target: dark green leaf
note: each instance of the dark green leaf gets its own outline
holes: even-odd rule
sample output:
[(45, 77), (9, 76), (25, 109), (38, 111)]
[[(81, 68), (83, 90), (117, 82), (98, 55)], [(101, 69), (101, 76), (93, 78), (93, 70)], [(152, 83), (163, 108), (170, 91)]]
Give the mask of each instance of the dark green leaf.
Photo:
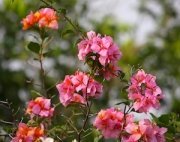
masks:
[(40, 45), (39, 44), (34, 42), (30, 42), (27, 46), (28, 49), (33, 52), (39, 54), (40, 49)]
[(74, 31), (70, 29), (67, 30), (62, 33), (62, 36), (66, 36), (66, 35), (74, 33)]
[(67, 11), (66, 13), (66, 9), (62, 8), (58, 10), (60, 11), (59, 12), (65, 15), (66, 15)]

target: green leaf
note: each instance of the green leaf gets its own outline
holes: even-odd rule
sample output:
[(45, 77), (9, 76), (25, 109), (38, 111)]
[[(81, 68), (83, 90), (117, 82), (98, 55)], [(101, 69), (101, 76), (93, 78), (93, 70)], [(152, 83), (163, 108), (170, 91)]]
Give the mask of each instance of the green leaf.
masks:
[(119, 71), (119, 75), (121, 80), (124, 79), (125, 75), (125, 73), (121, 71)]
[(28, 49), (33, 52), (37, 54), (39, 54), (40, 49), (40, 45), (39, 44), (34, 42), (30, 42), (27, 46)]
[(60, 11), (59, 12), (65, 15), (66, 15), (67, 11), (66, 13), (66, 9), (62, 8), (58, 10)]
[(34, 90), (31, 90), (31, 94), (32, 98), (41, 97), (43, 96), (38, 92)]
[(62, 36), (65, 36), (69, 34), (73, 34), (75, 32), (73, 30), (69, 29), (65, 31), (62, 33)]
[(162, 115), (158, 118), (160, 122), (165, 123), (163, 124), (168, 124), (171, 117), (169, 114), (164, 114)]

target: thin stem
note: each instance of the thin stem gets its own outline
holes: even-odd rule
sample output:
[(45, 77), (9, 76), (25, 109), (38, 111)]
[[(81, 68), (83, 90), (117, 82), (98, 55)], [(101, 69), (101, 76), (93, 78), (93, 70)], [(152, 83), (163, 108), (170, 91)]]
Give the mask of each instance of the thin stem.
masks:
[(80, 35), (82, 39), (83, 38), (84, 40), (85, 37), (81, 30), (70, 20), (72, 19), (70, 19), (65, 15), (63, 13), (63, 16), (68, 23), (75, 29), (76, 33)]
[(62, 142), (63, 142), (63, 141), (58, 135), (57, 138)]
[(91, 107), (92, 103), (91, 100), (89, 105), (87, 93), (88, 86), (90, 79), (90, 75), (87, 83), (86, 92), (86, 99), (87, 105), (86, 103), (87, 109), (87, 110), (85, 118), (84, 123), (81, 129), (78, 133), (78, 142), (81, 142), (81, 135), (84, 130), (85, 127), (88, 121)]
[(126, 108), (126, 103), (125, 105), (124, 110), (123, 114), (124, 113), (123, 121), (124, 121), (122, 125), (121, 131), (119, 137), (119, 141), (121, 142), (121, 140), (122, 132), (126, 124), (126, 113), (127, 115)]
[[(13, 122), (7, 122), (7, 121), (0, 120), (1, 123), (10, 124), (11, 123), (12, 126), (15, 123), (15, 116), (11, 107), (11, 103), (8, 102), (8, 101), (0, 101), (0, 104), (1, 104), (5, 107), (10, 111), (13, 120)], [(14, 122), (14, 123), (13, 122)]]
[(0, 123), (2, 123), (10, 125), (14, 125), (14, 123), (2, 120), (0, 120)]
[(8, 105), (9, 103), (5, 101), (0, 101), (0, 103)]
[(88, 121), (89, 116), (90, 112), (91, 106), (92, 103), (90, 101), (90, 105), (88, 102), (89, 105), (86, 106), (88, 107), (87, 112), (85, 118), (84, 123), (81, 129), (78, 133), (78, 142), (81, 142), (81, 135), (84, 130), (85, 127)]
[(43, 0), (39, 0), (48, 6), (50, 5), (50, 4)]
[[(40, 46), (39, 59), (40, 67), (40, 71), (41, 85), (41, 89), (42, 95), (47, 96), (47, 94), (45, 84), (45, 71), (43, 65), (43, 55), (44, 43), (44, 39), (42, 38), (42, 42)], [(40, 36), (42, 37), (44, 36)]]
[(64, 115), (60, 115), (67, 119), (68, 124), (74, 129), (77, 134), (78, 132), (78, 131), (69, 118)]

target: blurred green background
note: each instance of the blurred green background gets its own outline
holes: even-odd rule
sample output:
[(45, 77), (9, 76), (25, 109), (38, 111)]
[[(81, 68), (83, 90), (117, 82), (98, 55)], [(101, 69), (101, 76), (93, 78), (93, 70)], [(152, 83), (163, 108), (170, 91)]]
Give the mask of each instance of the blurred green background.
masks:
[[(119, 46), (123, 54), (122, 58), (119, 62), (121, 69), (126, 73), (128, 79), (132, 65), (135, 68), (142, 67), (146, 72), (151, 73), (157, 76), (157, 82), (164, 92), (165, 98), (162, 102), (162, 110), (155, 113), (166, 113), (172, 111), (180, 114), (180, 32), (180, 0), (143, 0), (135, 1), (132, 0), (128, 2), (124, 0), (94, 0), (90, 1), (84, 0), (54, 0), (54, 6), (57, 8), (65, 8), (67, 11), (67, 15), (85, 31), (93, 30), (102, 34), (111, 35)], [(0, 104), (0, 119), (9, 121), (20, 120), (22, 119), (21, 115), (23, 113), (26, 102), (31, 98), (31, 89), (40, 90), (30, 82), (39, 83), (39, 73), (37, 63), (32, 59), (36, 56), (25, 48), (28, 42), (33, 40), (34, 31), (23, 31), (20, 22), (30, 11), (35, 11), (44, 4), (37, 0), (0, 0), (0, 100), (9, 102), (11, 108), (14, 108), (14, 112), (20, 109), (15, 116), (12, 116), (10, 109)], [(46, 79), (46, 86), (50, 87), (58, 81), (63, 80), (65, 75), (74, 73), (78, 69), (86, 71), (87, 67), (77, 59), (77, 49), (76, 44), (79, 37), (74, 33), (66, 32), (74, 29), (60, 16), (59, 23), (59, 28), (58, 32), (51, 32), (53, 38), (49, 48), (50, 53), (44, 62), (45, 69), (48, 73)], [(117, 79), (104, 83), (104, 92), (103, 96), (100, 100), (96, 100), (93, 106), (94, 112), (98, 111), (102, 108), (106, 108), (114, 105), (127, 95), (121, 91), (123, 84)], [(55, 87), (49, 90), (49, 94), (59, 96)]]

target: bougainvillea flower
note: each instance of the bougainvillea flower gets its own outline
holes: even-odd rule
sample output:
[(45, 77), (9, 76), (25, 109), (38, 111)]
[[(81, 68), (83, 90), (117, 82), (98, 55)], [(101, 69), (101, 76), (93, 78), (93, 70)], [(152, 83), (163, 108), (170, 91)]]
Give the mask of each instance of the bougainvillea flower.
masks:
[[(105, 79), (109, 80), (110, 78), (115, 77), (115, 75), (111, 75), (115, 73), (113, 72), (118, 72), (118, 70), (114, 71), (114, 70), (109, 70), (108, 73), (104, 73), (102, 74), (102, 70), (103, 70), (107, 72), (107, 68), (110, 66), (111, 66), (115, 67), (112, 69), (119, 69), (117, 63), (121, 56), (122, 55), (118, 47), (113, 41), (113, 39), (109, 36), (104, 36), (104, 37), (99, 34), (97, 34), (93, 31), (91, 31), (87, 33), (87, 38), (82, 40), (78, 43), (78, 49), (79, 51), (78, 56), (79, 60), (85, 61), (86, 62), (88, 60), (95, 62), (91, 67), (93, 68), (100, 69), (95, 73), (102, 75), (105, 75)], [(96, 65), (98, 66), (93, 66)], [(112, 71), (112, 73), (110, 72)]]
[(33, 142), (37, 140), (39, 140), (39, 138), (44, 136), (44, 128), (41, 124), (41, 127), (30, 127), (28, 126), (24, 123), (19, 123), (17, 133), (16, 131), (16, 136), (10, 141), (13, 142)]
[(127, 114), (126, 116), (126, 120), (124, 117), (124, 113), (119, 110), (114, 108), (109, 108), (111, 109), (101, 110), (97, 115), (93, 124), (98, 130), (102, 132), (102, 135), (106, 138), (119, 138), (121, 131), (122, 133), (123, 125), (126, 126), (126, 124), (131, 123), (132, 123), (133, 119), (133, 116)]
[(78, 71), (74, 74), (76, 75), (66, 75), (64, 80), (63, 82), (56, 85), (56, 87), (59, 93), (59, 98), (61, 103), (65, 106), (66, 106), (72, 103), (78, 103), (85, 104), (87, 100), (87, 99), (92, 98), (97, 98), (101, 96), (102, 92), (102, 87), (103, 87), (100, 83), (96, 81), (91, 77), (83, 72)]
[(58, 18), (55, 10), (50, 8), (43, 8), (39, 10), (40, 16), (40, 20), (39, 18), (38, 24), (40, 28), (45, 27), (47, 27), (53, 29), (58, 29), (58, 24), (57, 20)]
[(39, 10), (34, 13), (33, 12), (29, 12), (31, 13), (25, 17), (27, 18), (24, 18), (21, 22), (23, 25), (23, 30), (26, 30), (36, 25), (38, 25), (40, 29), (41, 28), (45, 28), (58, 29), (58, 18), (57, 14), (55, 10), (50, 8), (43, 8)]
[(32, 119), (34, 116), (47, 117), (52, 117), (53, 115), (54, 109), (55, 108), (51, 107), (51, 101), (52, 100), (48, 99), (42, 97), (38, 97), (34, 100), (31, 100), (28, 104), (27, 108), (26, 113), (30, 115)]
[(158, 127), (155, 123), (153, 123), (149, 120), (147, 119), (146, 119), (139, 121), (139, 123), (137, 124), (133, 123), (129, 123), (125, 128), (125, 130), (127, 134), (122, 138), (122, 142), (137, 142), (139, 140), (147, 142), (165, 142), (165, 139), (164, 134), (166, 133), (167, 129), (163, 127), (162, 128)]
[(26, 30), (30, 28), (35, 25), (38, 21), (39, 20), (39, 16), (40, 16), (38, 12), (35, 13), (35, 14), (31, 11), (29, 15), (25, 16), (27, 17), (25, 18), (20, 22), (23, 24), (23, 30)]
[(128, 95), (129, 99), (134, 101), (134, 105), (133, 106), (136, 111), (142, 112), (146, 112), (151, 108), (159, 108), (160, 102), (159, 102), (163, 97), (162, 92), (159, 86), (157, 86), (156, 81), (156, 77), (150, 74), (145, 73), (144, 70), (139, 70), (137, 73), (132, 76), (131, 80), (131, 84), (128, 89)]

